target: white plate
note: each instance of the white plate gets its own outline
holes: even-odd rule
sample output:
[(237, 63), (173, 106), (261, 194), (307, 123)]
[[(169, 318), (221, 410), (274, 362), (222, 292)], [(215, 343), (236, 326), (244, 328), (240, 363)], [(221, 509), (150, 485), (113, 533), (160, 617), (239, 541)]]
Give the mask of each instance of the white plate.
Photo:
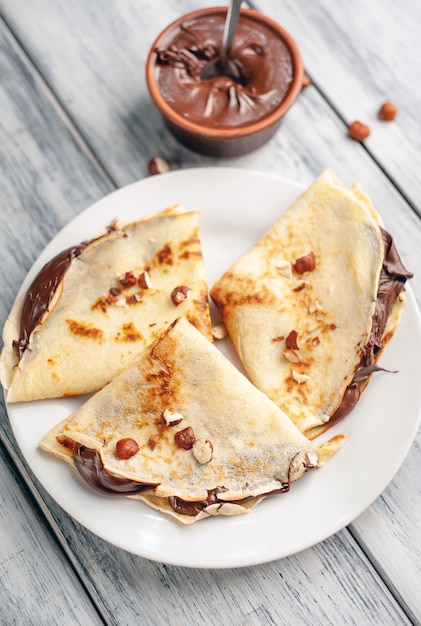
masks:
[[(9, 418), (18, 443), (29, 465), (48, 492), (72, 517), (103, 539), (132, 553), (157, 561), (184, 566), (214, 568), (246, 566), (270, 561), (296, 553), (327, 538), (348, 524), (376, 499), (392, 479), (404, 459), (415, 436), (420, 418), (421, 396), (421, 327), (419, 314), (411, 289), (407, 288), (408, 304), (397, 332), (382, 359), (382, 366), (399, 372), (395, 374), (380, 372), (375, 374), (355, 410), (329, 433), (345, 432), (347, 443), (321, 470), (308, 474), (292, 486), (290, 493), (269, 498), (250, 513), (232, 518), (211, 518), (186, 527), (138, 502), (124, 498), (103, 496), (91, 490), (71, 467), (38, 449), (38, 443), (51, 427), (78, 407), (84, 398), (49, 400), (7, 406)], [(238, 256), (249, 248), (303, 189), (300, 185), (259, 173), (234, 169), (204, 168), (179, 171), (149, 178), (112, 193), (86, 210), (58, 234), (35, 264), (22, 287), (26, 289), (43, 264), (62, 249), (92, 236), (117, 217), (129, 220), (149, 215), (179, 201), (188, 209), (201, 211), (201, 231), (209, 284), (213, 284)], [(227, 355), (234, 356), (228, 347)]]

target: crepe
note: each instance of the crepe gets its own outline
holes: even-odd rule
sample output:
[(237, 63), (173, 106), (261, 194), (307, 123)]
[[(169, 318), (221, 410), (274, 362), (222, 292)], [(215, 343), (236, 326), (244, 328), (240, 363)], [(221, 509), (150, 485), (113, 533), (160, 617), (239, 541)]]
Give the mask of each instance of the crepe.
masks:
[[(141, 498), (150, 505), (188, 524), (213, 515), (233, 515), (246, 512), (269, 493), (288, 491), (290, 483), (301, 477), (307, 469), (320, 467), (343, 443), (344, 438), (339, 436), (317, 446), (304, 437), (286, 415), (248, 380), (234, 365), (185, 318), (181, 316), (165, 334), (139, 356), (136, 361), (85, 403), (71, 416), (52, 430), (40, 444), (43, 449), (76, 466), (90, 484), (107, 493), (120, 492), (127, 480), (129, 491), (134, 485), (147, 490), (131, 496)], [(93, 475), (91, 471), (93, 455), (97, 464)]]
[[(329, 168), (319, 176), (249, 251), (236, 261), (211, 289), (211, 296), (218, 308), (247, 374), (252, 382), (288, 414), (298, 428), (309, 437), (317, 436), (354, 407), (384, 347), (396, 329), (404, 304), (403, 283), (412, 275), (403, 267), (393, 244), (370, 200), (358, 184), (347, 189)], [(385, 327), (387, 316), (385, 312), (391, 306), (392, 312)]]
[(8, 391), (7, 402), (15, 402), (82, 394), (100, 389), (128, 364), (177, 317), (184, 314), (212, 342), (212, 337), (207, 292), (206, 276), (199, 235), (198, 212), (185, 212), (179, 204), (154, 216), (126, 224), (112, 224), (105, 233), (93, 240), (63, 251), (42, 269), (25, 295), (14, 304), (3, 331), (4, 348), (1, 355), (1, 382)]

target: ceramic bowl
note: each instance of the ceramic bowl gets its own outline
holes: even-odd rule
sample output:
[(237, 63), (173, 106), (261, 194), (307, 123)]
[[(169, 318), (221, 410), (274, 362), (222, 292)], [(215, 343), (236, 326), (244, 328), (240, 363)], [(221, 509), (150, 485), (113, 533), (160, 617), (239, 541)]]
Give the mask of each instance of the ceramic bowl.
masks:
[[(303, 64), (299, 50), (291, 35), (275, 21), (254, 10), (242, 9), (232, 47), (232, 57), (236, 55), (236, 37), (243, 27), (248, 29), (247, 42), (243, 44), (243, 67), (247, 73), (248, 58), (255, 57), (252, 72), (260, 79), (264, 78), (261, 61), (255, 54), (265, 55), (259, 42), (272, 37), (276, 46), (282, 46), (290, 64), (288, 77), (282, 88), (285, 92), (281, 100), (262, 116), (244, 121), (242, 111), (246, 111), (251, 96), (258, 103), (258, 97), (254, 97), (255, 89), (252, 79), (245, 87), (236, 84), (226, 89), (225, 97), (236, 97), (236, 86), (240, 96), (236, 98), (240, 104), (237, 108), (226, 106), (230, 111), (230, 119), (224, 121), (223, 117), (218, 121), (210, 115), (196, 119), (190, 113), (190, 104), (184, 108), (183, 99), (187, 93), (182, 79), (182, 88), (178, 91), (175, 68), (178, 62), (165, 71), (174, 73), (167, 74), (166, 85), (162, 81), (163, 64), (157, 51), (171, 49), (171, 44), (179, 34), (199, 25), (199, 49), (207, 34), (207, 26), (219, 22), (219, 28), (222, 29), (228, 7), (216, 7), (191, 12), (174, 21), (161, 32), (151, 47), (146, 66), (146, 79), (151, 98), (163, 116), (168, 129), (185, 146), (199, 153), (220, 157), (233, 157), (253, 151), (269, 140), (278, 129), (284, 116), (293, 104), (302, 89), (303, 77)], [(275, 57), (268, 66), (266, 92), (275, 92), (278, 87), (276, 71), (272, 77), (274, 67), (280, 74), (285, 71), (277, 69), (284, 61)], [(186, 84), (191, 94), (195, 94), (198, 86), (202, 89), (204, 81), (197, 77), (192, 81), (189, 76)], [(221, 97), (221, 87), (231, 84), (220, 77), (212, 87), (216, 96)], [(211, 45), (217, 51), (218, 42), (214, 36)], [(244, 95), (242, 110), (240, 102)], [(198, 50), (197, 57), (203, 56)], [(194, 95), (190, 96), (194, 105)]]

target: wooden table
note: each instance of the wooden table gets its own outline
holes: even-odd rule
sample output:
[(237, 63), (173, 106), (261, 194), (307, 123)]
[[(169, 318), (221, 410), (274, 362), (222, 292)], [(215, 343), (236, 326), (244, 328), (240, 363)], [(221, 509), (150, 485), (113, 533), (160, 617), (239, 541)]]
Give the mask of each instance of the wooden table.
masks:
[[(209, 165), (245, 168), (276, 174), (307, 185), (328, 165), (348, 184), (359, 178), (393, 234), (405, 264), (415, 272), (411, 285), (419, 305), (421, 301), (420, 251), (421, 247), (421, 49), (419, 35), (421, 4), (416, 0), (397, 3), (392, 0), (336, 2), (321, 0), (306, 2), (258, 0), (248, 4), (272, 16), (289, 30), (299, 44), (311, 83), (301, 94), (275, 137), (259, 151), (230, 161), (206, 158), (181, 147), (167, 132), (148, 95), (143, 73), (148, 48), (160, 30), (179, 15), (212, 3), (192, 0), (118, 1), (97, 2), (53, 0), (0, 0), (0, 123), (1, 283), (0, 322), (2, 327), (18, 289), (30, 267), (52, 237), (77, 214), (110, 191), (147, 176), (147, 160), (158, 154), (168, 160), (172, 169)], [(50, 498), (28, 468), (15, 442), (3, 403), (1, 410), (0, 505), (0, 624), (225, 624), (244, 625), (271, 624), (421, 624), (421, 531), (420, 434), (391, 484), (373, 504), (349, 526), (323, 542), (289, 558), (248, 568), (212, 570), (188, 569), (151, 562), (120, 550), (93, 535), (72, 519)], [(362, 144), (347, 138), (347, 124), (357, 119), (370, 125), (371, 135)], [(378, 108), (387, 99), (399, 106), (396, 121), (387, 124), (377, 119)]]

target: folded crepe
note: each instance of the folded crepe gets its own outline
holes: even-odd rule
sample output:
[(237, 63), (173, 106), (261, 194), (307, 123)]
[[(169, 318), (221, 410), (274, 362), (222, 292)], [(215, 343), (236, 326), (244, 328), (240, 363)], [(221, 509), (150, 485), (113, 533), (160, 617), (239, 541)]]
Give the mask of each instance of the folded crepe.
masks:
[(153, 216), (127, 224), (112, 224), (102, 236), (63, 251), (43, 267), (24, 296), (15, 303), (3, 331), (4, 346), (0, 360), (2, 385), (8, 390), (7, 402), (15, 402), (82, 394), (100, 389), (128, 364), (177, 317), (184, 314), (208, 339), (212, 340), (205, 270), (199, 235), (198, 212), (185, 212), (179, 204)]
[(396, 329), (404, 303), (403, 289), (406, 279), (412, 276), (402, 265), (391, 237), (386, 231), (370, 200), (358, 184), (347, 189), (329, 168), (297, 199), (264, 236), (217, 281), (210, 293), (220, 312), (247, 374), (252, 382), (288, 414), (299, 429), (309, 437), (315, 437), (350, 411), (356, 403), (371, 374), (378, 368), (376, 364), (382, 351)]
[(89, 485), (106, 494), (118, 494), (141, 499), (151, 506), (189, 523), (214, 515), (233, 515), (246, 512), (268, 494), (287, 492), (291, 483), (301, 477), (307, 469), (320, 467), (343, 443), (343, 435), (317, 445), (303, 436), (286, 415), (235, 368), (233, 364), (183, 316), (171, 325), (166, 333), (138, 356), (135, 362), (80, 407), (74, 414), (54, 428), (41, 443), (41, 448), (74, 465)]

